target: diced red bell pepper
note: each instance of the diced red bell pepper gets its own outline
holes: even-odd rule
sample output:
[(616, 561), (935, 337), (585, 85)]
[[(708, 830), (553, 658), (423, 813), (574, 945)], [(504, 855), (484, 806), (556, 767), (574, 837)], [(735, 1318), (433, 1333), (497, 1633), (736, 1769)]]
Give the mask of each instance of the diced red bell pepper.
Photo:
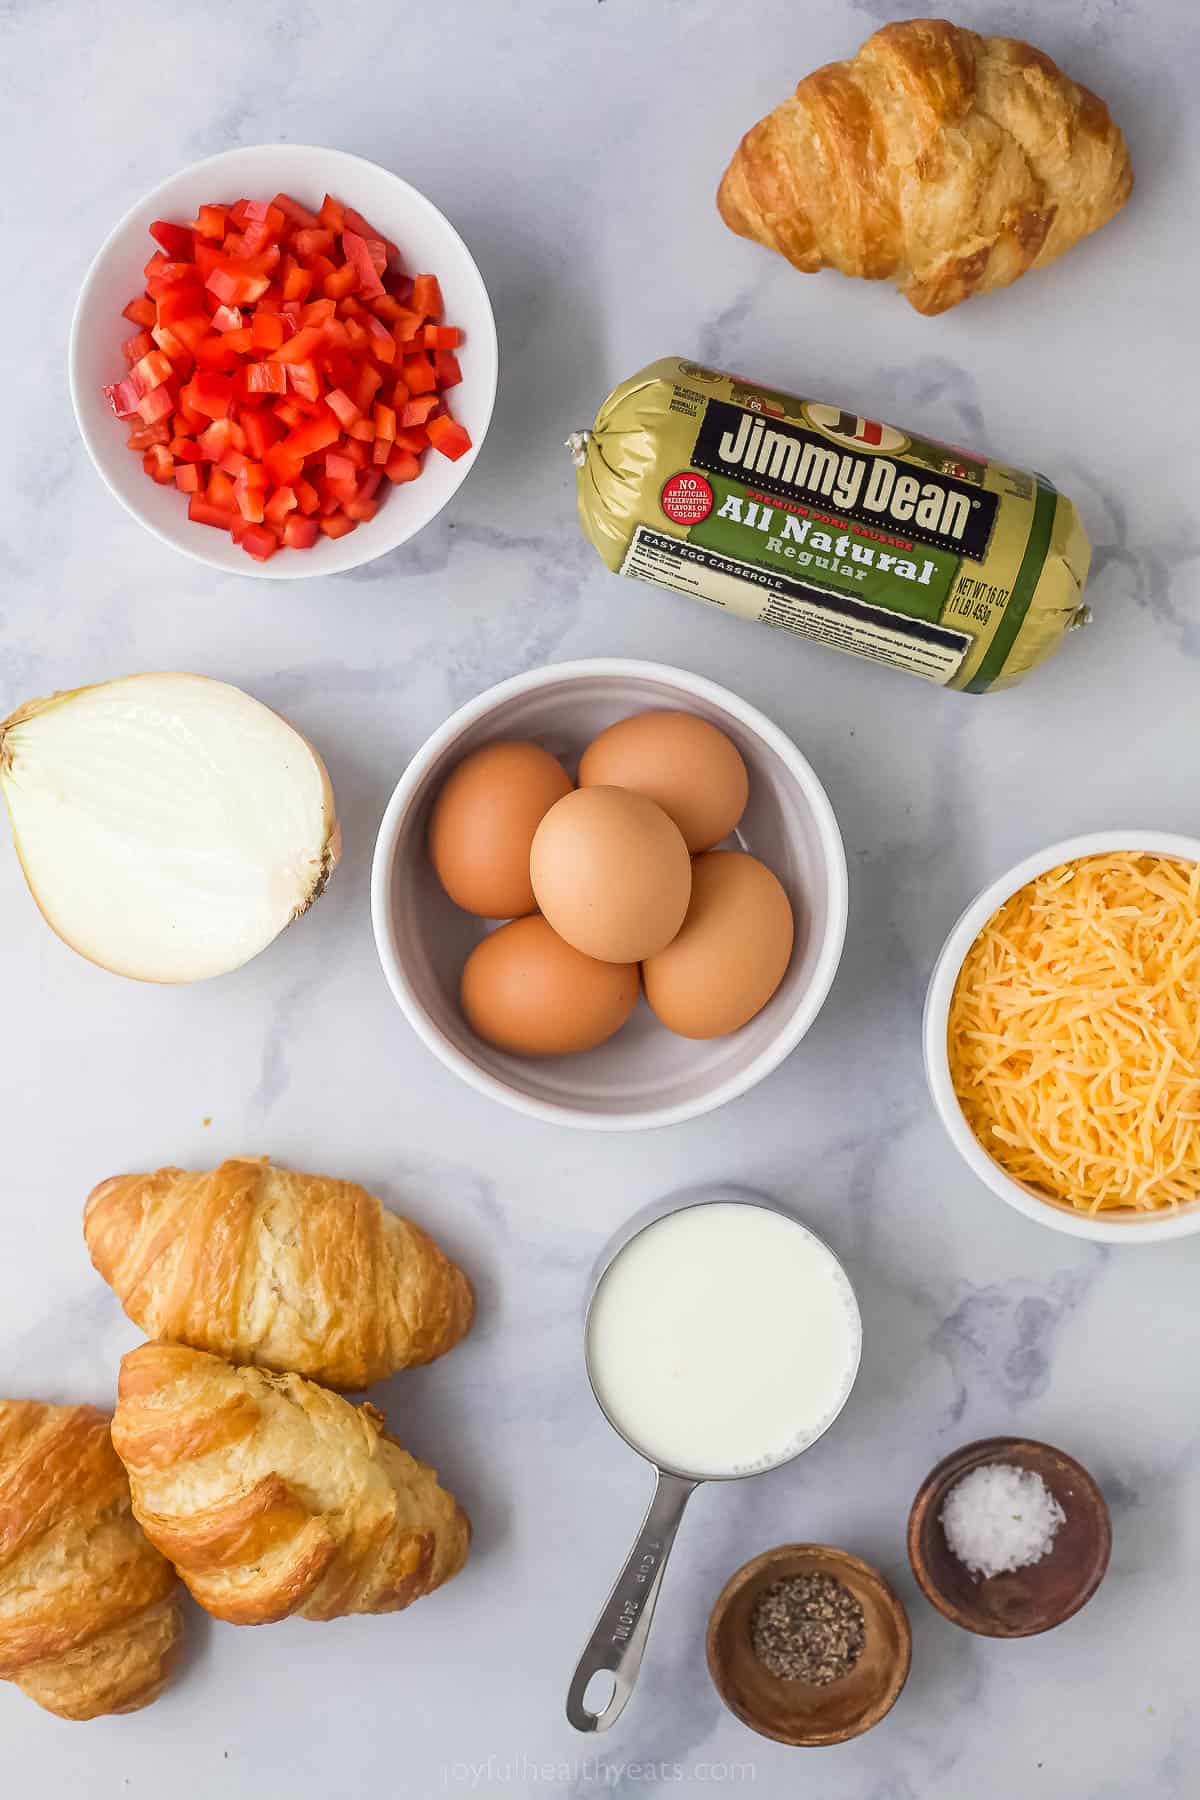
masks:
[(168, 485), (174, 482), (175, 462), (167, 447), (160, 444), (152, 447), (143, 455), (143, 466), (145, 473), (160, 485)]
[(118, 418), (127, 418), (137, 413), (140, 396), (132, 379), (127, 379), (118, 383), (106, 385), (102, 391), (111, 409)]
[(378, 297), (386, 294), (380, 275), (381, 269), (386, 266), (386, 251), (378, 268), (372, 255), (369, 241), (356, 231), (344, 229), (341, 235), (342, 247), (349, 266), (353, 267), (358, 277), (357, 285), (359, 293), (368, 298)]
[(293, 362), (311, 361), (322, 345), (324, 336), (324, 327), (320, 324), (302, 327), (295, 335), (270, 353), (270, 360), (286, 363)]
[(429, 437), (427, 429), (423, 426), (409, 428), (397, 427), (395, 442), (398, 447), (408, 450), (418, 455), (429, 447)]
[(439, 403), (437, 394), (430, 394), (415, 397), (406, 402), (400, 410), (398, 417), (399, 425), (406, 429), (416, 426), (426, 426)]
[(157, 444), (166, 444), (175, 453), (170, 427), (165, 421), (159, 421), (152, 425), (145, 425), (139, 420), (137, 425), (130, 433), (126, 440), (128, 448), (138, 451), (144, 451)]
[(472, 447), (472, 441), (465, 427), (444, 413), (431, 419), (426, 426), (432, 446), (452, 461), (456, 461)]
[(191, 521), (215, 527), (226, 531), (230, 529), (234, 516), (233, 511), (216, 505), (206, 496), (194, 492), (189, 501), (188, 516)]
[(131, 368), (154, 348), (154, 342), (147, 330), (143, 329), (124, 340), (121, 347), (122, 354), (127, 365)]
[(375, 436), (375, 424), (370, 420), (360, 417), (347, 428), (347, 438), (349, 442), (372, 443)]
[(364, 325), (371, 351), (378, 361), (388, 364), (393, 362), (397, 354), (397, 348), (395, 340), (382, 321), (369, 312), (364, 317)]
[(248, 453), (257, 460), (262, 461), (268, 450), (282, 439), (285, 429), (273, 412), (265, 408), (255, 409), (246, 408), (241, 411), (239, 420), (244, 431)]
[(330, 450), (325, 457), (325, 474), (332, 480), (354, 480), (357, 465), (340, 451)]
[(264, 562), (274, 555), (280, 546), (280, 541), (273, 531), (267, 527), (256, 524), (242, 535), (241, 542), (243, 549), (257, 560)]
[(305, 228), (297, 231), (292, 240), (292, 245), (295, 255), (301, 258), (305, 258), (319, 254), (327, 254), (334, 247), (335, 237), (333, 231), (319, 225), (314, 228)]
[(311, 291), (313, 284), (313, 275), (310, 271), (296, 264), (286, 270), (282, 277), (282, 293), (285, 301), (304, 301)]
[(190, 260), (193, 252), (193, 236), (191, 228), (162, 220), (154, 220), (149, 227), (150, 234), (162, 247), (168, 258), (175, 260)]
[(177, 286), (193, 284), (196, 273), (190, 259), (190, 248), (188, 260), (170, 260), (160, 253), (156, 253), (145, 266), (145, 275), (148, 292), (156, 298)]
[(384, 377), (376, 367), (368, 362), (362, 365), (353, 397), (361, 413), (366, 414), (371, 410), (376, 396), (384, 384)]
[(264, 508), (264, 515), (267, 522), (282, 526), (290, 512), (296, 509), (298, 503), (294, 490), (289, 486), (280, 486), (273, 491)]
[(385, 474), (392, 483), (399, 484), (416, 479), (421, 474), (421, 465), (417, 456), (407, 449), (397, 446), (392, 452), (385, 467)]
[[(336, 301), (326, 298), (322, 298), (303, 305), (300, 316), (302, 326), (318, 326), (326, 328), (335, 317), (337, 305)], [(328, 329), (324, 335), (328, 337)]]
[(436, 371), (431, 360), (423, 352), (412, 356), (406, 355), (403, 360), (402, 376), (412, 396), (435, 392), (437, 384)]
[(398, 306), (397, 315), (393, 324), (393, 335), (401, 352), (406, 353), (414, 351), (421, 346), (422, 315), (415, 310)]
[(270, 284), (269, 274), (258, 271), (248, 262), (240, 263), (224, 257), (208, 275), (205, 286), (221, 302), (229, 306), (250, 304), (260, 299)]
[(287, 438), (269, 446), (261, 459), (271, 481), (275, 486), (290, 485), (294, 486), (301, 481), (304, 462), (303, 455), (286, 448)]
[(423, 329), (424, 347), (428, 350), (453, 350), (458, 348), (462, 341), (462, 332), (456, 327), (428, 324)]
[(290, 484), (296, 497), (298, 508), (303, 514), (308, 515), (317, 511), (319, 504), (319, 496), (315, 487), (306, 479), (300, 477)]
[(336, 510), (321, 519), (319, 527), (322, 533), (331, 538), (336, 539), (345, 535), (357, 528), (357, 521), (350, 519), (342, 510)]
[(204, 310), (203, 290), (199, 284), (188, 283), (162, 296), (157, 304), (156, 323), (161, 326), (170, 326), (188, 343), (187, 335), (179, 330), (180, 325), (188, 324), (190, 330), (192, 320), (203, 322), (199, 328), (204, 334), (211, 330), (209, 316)]
[(317, 401), (322, 395), (322, 384), (315, 364), (309, 361), (284, 364), (269, 364), (259, 365), (283, 376), (287, 385), (298, 398), (308, 401)]
[(322, 293), (327, 297), (339, 299), (354, 292), (358, 288), (360, 279), (356, 266), (352, 263), (348, 262), (339, 267), (335, 266), (325, 273), (322, 280)]
[(181, 392), (184, 402), (191, 410), (205, 414), (214, 420), (227, 417), (233, 398), (233, 381), (226, 375), (211, 370), (198, 370), (192, 379)]
[(357, 522), (369, 522), (379, 510), (380, 502), (374, 499), (366, 500), (360, 496), (346, 502), (344, 508), (347, 517)]
[(459, 384), (462, 379), (461, 368), (457, 357), (452, 350), (438, 349), (434, 353), (435, 375), (439, 389), (443, 390)]
[(208, 334), (197, 343), (194, 352), (197, 367), (206, 370), (229, 371), (238, 366), (239, 354), (235, 343), (231, 343), (231, 339), (236, 339), (239, 333), (230, 331), (223, 335), (215, 332)]
[(168, 418), (174, 410), (176, 401), (171, 384), (163, 383), (149, 390), (139, 398), (137, 405), (138, 414), (147, 425)]
[(233, 479), (218, 468), (213, 468), (210, 473), (205, 496), (211, 504), (232, 515), (237, 509)]
[(235, 497), (240, 515), (252, 523), (262, 523), (264, 518), (264, 490), (257, 486), (251, 485), (240, 476), (235, 481)]
[[(248, 364), (245, 370), (245, 385), (250, 394), (281, 394), (287, 393), (289, 370), (287, 365), (265, 361)], [(294, 376), (296, 364), (291, 370)]]
[(275, 194), (271, 204), (279, 210), (293, 227), (299, 229), (311, 229), (317, 227), (319, 223), (318, 216), (286, 193)]
[(146, 296), (140, 296), (131, 300), (123, 310), (122, 316), (131, 322), (141, 327), (150, 328), (157, 322), (157, 311), (154, 302)]
[(334, 388), (326, 395), (326, 402), (339, 421), (343, 428), (347, 428), (361, 416), (360, 409), (350, 397), (339, 388)]
[(443, 301), (439, 282), (436, 276), (428, 274), (418, 274), (414, 279), (412, 302), (413, 309), (421, 314), (424, 318), (435, 321), (441, 319), (443, 308)]
[(276, 314), (256, 312), (251, 323), (251, 348), (256, 351), (264, 351), (269, 352), (279, 348), (284, 341), (285, 329), (282, 317)]
[(287, 518), (283, 526), (282, 541), (286, 547), (298, 549), (311, 549), (320, 535), (320, 526), (315, 518), (304, 517), (293, 514)]
[(320, 223), (327, 228), (336, 233), (340, 233), (345, 223), (345, 212), (340, 202), (326, 193), (319, 213)]
[(211, 322), (214, 332), (221, 333), (242, 330), (245, 320), (240, 308), (219, 305), (213, 313)]
[(202, 204), (198, 209), (193, 229), (200, 237), (219, 242), (223, 240), (227, 229), (227, 211), (224, 206), (213, 204)]
[(283, 440), (282, 447), (303, 458), (323, 450), (336, 443), (341, 434), (339, 424), (335, 416), (325, 407), (320, 415), (291, 431)]
[(199, 446), (205, 458), (218, 464), (230, 450), (236, 448), (234, 437), (234, 422), (226, 418), (217, 418), (205, 429), (198, 440)]
[(196, 463), (184, 462), (176, 465), (174, 472), (174, 479), (175, 485), (179, 491), (194, 494), (198, 493), (201, 485), (200, 472)]

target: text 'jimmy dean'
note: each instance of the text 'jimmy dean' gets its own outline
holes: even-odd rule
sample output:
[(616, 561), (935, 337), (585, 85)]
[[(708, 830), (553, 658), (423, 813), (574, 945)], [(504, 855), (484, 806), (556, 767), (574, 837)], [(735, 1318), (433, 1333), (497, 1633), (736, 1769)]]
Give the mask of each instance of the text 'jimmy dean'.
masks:
[(756, 484), (775, 495), (800, 494), (823, 502), (849, 518), (870, 522), (885, 520), (902, 528), (910, 537), (981, 560), (986, 553), (998, 497), (979, 487), (914, 463), (905, 464), (884, 455), (862, 456), (836, 446), (816, 434), (720, 401), (708, 400), (692, 456), (696, 465), (713, 473), (754, 475)]

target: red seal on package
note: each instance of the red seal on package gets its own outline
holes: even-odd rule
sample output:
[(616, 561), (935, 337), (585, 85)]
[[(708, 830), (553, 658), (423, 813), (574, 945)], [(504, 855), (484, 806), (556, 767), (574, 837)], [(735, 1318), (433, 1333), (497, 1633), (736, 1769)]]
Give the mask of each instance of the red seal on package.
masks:
[(675, 474), (666, 481), (660, 496), (661, 511), (671, 522), (687, 526), (699, 523), (708, 517), (714, 505), (713, 489), (703, 475), (688, 471)]

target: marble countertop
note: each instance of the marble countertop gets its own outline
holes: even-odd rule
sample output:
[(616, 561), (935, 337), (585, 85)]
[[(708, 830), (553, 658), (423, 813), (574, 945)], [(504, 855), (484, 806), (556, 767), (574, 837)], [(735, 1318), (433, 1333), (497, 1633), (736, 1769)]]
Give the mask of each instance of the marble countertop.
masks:
[[(1139, 185), (1123, 217), (1048, 273), (935, 321), (918, 318), (890, 289), (803, 277), (722, 229), (711, 200), (727, 151), (793, 79), (907, 10), (898, 0), (836, 0), (804, 10), (781, 0), (526, 0), (508, 7), (444, 0), (436, 8), (124, 4), (117, 30), (75, 0), (15, 4), (0, 16), (9, 277), (0, 298), (7, 357), (0, 712), (36, 693), (153, 667), (188, 667), (235, 681), (287, 713), (327, 756), (345, 825), (345, 863), (318, 910), (239, 975), (192, 989), (141, 988), (88, 967), (40, 925), (10, 851), (0, 846), (0, 984), (6, 1033), (0, 1099), (0, 1392), (110, 1401), (118, 1356), (138, 1338), (86, 1259), (78, 1218), (88, 1188), (114, 1170), (253, 1152), (356, 1178), (431, 1223), (479, 1281), (479, 1328), (454, 1356), (378, 1390), (394, 1427), (460, 1494), (477, 1524), (474, 1556), (458, 1582), (403, 1616), (237, 1630), (190, 1610), (186, 1669), (146, 1713), (74, 1727), (0, 1686), (4, 1787), (14, 1794), (313, 1800), (329, 1795), (702, 1793), (709, 1786), (835, 1800), (1183, 1800), (1200, 1782), (1193, 1616), (1200, 1561), (1200, 1429), (1195, 1398), (1200, 1241), (1116, 1254), (1042, 1229), (1005, 1208), (967, 1174), (930, 1111), (918, 1051), (921, 995), (937, 947), (965, 901), (1012, 861), (1056, 837), (1118, 823), (1197, 829), (1197, 255), (1190, 210), (1200, 177), (1200, 132), (1191, 88), (1200, 24), (1189, 0), (960, 3), (962, 22), (1032, 37), (1108, 99), (1130, 139)], [(385, 801), (407, 758), (453, 707), (497, 679), (548, 661), (609, 653), (677, 662), (729, 684), (791, 732), (826, 782), (847, 842), (852, 904), (843, 967), (816, 1028), (773, 1078), (718, 1114), (660, 1134), (590, 1137), (525, 1121), (465, 1089), (424, 1051), (393, 1004), (375, 959), (367, 911), (370, 848)], [(186, 161), (275, 136), (338, 145), (388, 164), (430, 194), (466, 235), (495, 298), (503, 365), (497, 415), (479, 464), (446, 513), (412, 545), (345, 578), (284, 586), (210, 574), (145, 534), (104, 491), (78, 440), (66, 391), (65, 342), (75, 293), (94, 248), (130, 201)], [(1024, 687), (984, 701), (950, 695), (611, 577), (579, 536), (564, 440), (618, 378), (675, 350), (1045, 468), (1078, 500), (1095, 543), (1094, 625)], [(863, 1373), (844, 1418), (799, 1464), (744, 1484), (701, 1490), (681, 1531), (637, 1695), (606, 1738), (577, 1738), (563, 1716), (566, 1681), (647, 1499), (648, 1475), (590, 1404), (581, 1361), (581, 1307), (594, 1258), (623, 1220), (667, 1192), (709, 1179), (749, 1184), (794, 1206), (843, 1256), (866, 1315)], [(706, 1614), (727, 1574), (758, 1549), (797, 1537), (837, 1542), (879, 1564), (911, 1608), (913, 1675), (890, 1719), (862, 1741), (805, 1756), (755, 1737), (721, 1708), (704, 1668)], [(965, 1439), (1009, 1430), (1051, 1439), (1101, 1478), (1116, 1526), (1112, 1572), (1087, 1611), (1049, 1637), (1006, 1644), (968, 1638), (928, 1608), (905, 1564), (906, 1508), (928, 1466)]]

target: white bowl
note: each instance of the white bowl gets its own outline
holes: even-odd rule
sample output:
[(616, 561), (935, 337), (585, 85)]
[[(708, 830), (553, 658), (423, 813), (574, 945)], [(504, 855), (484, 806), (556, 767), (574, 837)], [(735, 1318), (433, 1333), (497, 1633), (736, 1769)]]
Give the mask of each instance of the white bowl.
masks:
[(1115, 852), (1145, 852), (1200, 862), (1200, 840), (1172, 833), (1130, 830), (1089, 833), (1058, 842), (1026, 858), (987, 887), (965, 910), (947, 938), (934, 967), (928, 987), (923, 1020), (924, 1062), (929, 1089), (943, 1126), (968, 1166), (995, 1194), (1033, 1221), (1072, 1236), (1110, 1243), (1143, 1244), (1184, 1237), (1200, 1231), (1200, 1199), (1167, 1213), (1149, 1214), (1120, 1208), (1095, 1218), (1044, 1195), (1007, 1174), (982, 1146), (962, 1111), (951, 1079), (947, 1042), (948, 1017), (953, 994), (963, 962), (984, 925), (1021, 887), (1054, 867), (1077, 858)]
[[(841, 838), (829, 800), (806, 758), (765, 716), (723, 688), (681, 669), (626, 660), (589, 660), (538, 669), (495, 686), (456, 712), (417, 752), (395, 790), (380, 826), (372, 874), (372, 910), (377, 947), (389, 985), (415, 1031), (441, 1061), (474, 1088), (527, 1115), (557, 1124), (601, 1130), (628, 1130), (667, 1126), (712, 1110), (753, 1087), (795, 1048), (821, 1009), (840, 959), (847, 917), (847, 871)], [(460, 1013), (458, 993), (462, 965), (487, 928), (448, 900), (434, 873), (425, 847), (429, 807), (445, 776), (467, 753), (496, 738), (532, 738), (563, 759), (572, 773), (585, 746), (606, 726), (637, 711), (683, 709), (712, 721), (734, 741), (749, 766), (750, 800), (734, 842), (758, 855), (781, 879), (796, 913), (796, 941), (789, 969), (769, 1004), (739, 1032), (703, 1043), (674, 1036), (653, 1018), (643, 999), (626, 1027), (596, 1050), (563, 1058), (521, 1059), (493, 1049), (474, 1036)]]
[[(295, 579), (343, 572), (386, 554), (408, 540), (440, 512), (464, 480), (481, 448), (492, 414), (498, 374), (498, 344), (491, 305), (480, 272), (460, 236), (433, 203), (399, 177), (355, 155), (318, 147), (278, 143), (231, 150), (196, 163), (168, 179), (130, 209), (108, 236), (91, 265), (77, 300), (70, 338), (69, 373), (72, 398), (82, 438), (102, 479), (127, 510), (156, 536), (197, 561), (228, 572), (265, 579)], [(392, 488), (376, 518), (338, 540), (322, 538), (308, 551), (282, 551), (265, 563), (256, 562), (225, 534), (187, 519), (187, 496), (153, 482), (143, 471), (141, 457), (125, 446), (131, 422), (115, 419), (101, 390), (124, 375), (120, 343), (137, 329), (121, 316), (124, 305), (144, 288), (143, 266), (156, 247), (147, 230), (156, 217), (186, 223), (202, 203), (246, 197), (268, 199), (281, 190), (316, 210), (327, 191), (354, 207), (398, 245), (407, 270), (438, 275), (449, 321), (463, 328), (462, 383), (453, 390), (450, 407), (471, 434), (472, 448), (456, 462), (430, 452), (419, 480)]]

